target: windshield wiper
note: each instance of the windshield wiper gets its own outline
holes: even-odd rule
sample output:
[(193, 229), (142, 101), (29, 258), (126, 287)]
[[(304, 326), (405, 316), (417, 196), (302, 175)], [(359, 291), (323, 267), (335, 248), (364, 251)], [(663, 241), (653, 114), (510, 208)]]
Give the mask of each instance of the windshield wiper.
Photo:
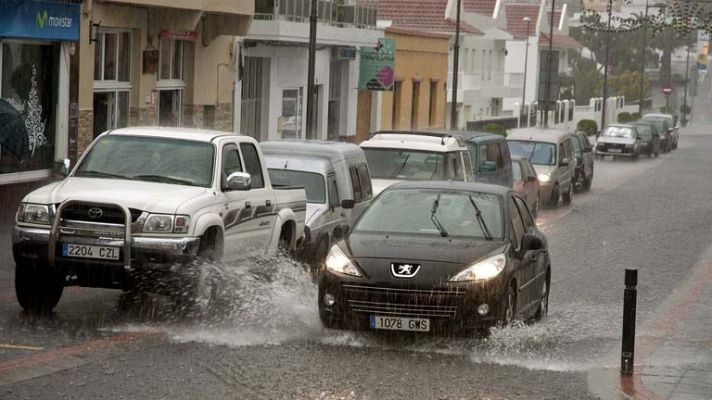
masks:
[(153, 174), (144, 174), (140, 175), (136, 175), (132, 177), (134, 179), (151, 181), (165, 183), (172, 183), (188, 185), (194, 185), (193, 181), (188, 180), (180, 178), (173, 177)]
[(404, 168), (410, 156), (410, 154), (408, 154), (405, 158), (403, 162), (399, 168), (390, 175), (390, 178), (393, 178), (400, 174)]
[(130, 180), (131, 178), (127, 176), (98, 171), (92, 170), (86, 170), (82, 171), (78, 171), (74, 176), (81, 177), (97, 177), (104, 178), (125, 179)]
[(448, 237), (449, 235), (448, 233), (439, 221), (436, 216), (436, 213), (439, 206), (439, 200), (441, 196), (439, 193), (433, 204), (431, 211), (431, 220), (438, 229), (442, 237)]
[(477, 205), (472, 195), (468, 195), (470, 201), (474, 208), (476, 212), (476, 217), (484, 234), (486, 239), (488, 240), (492, 240), (492, 236), (486, 224), (482, 215), (481, 211)]

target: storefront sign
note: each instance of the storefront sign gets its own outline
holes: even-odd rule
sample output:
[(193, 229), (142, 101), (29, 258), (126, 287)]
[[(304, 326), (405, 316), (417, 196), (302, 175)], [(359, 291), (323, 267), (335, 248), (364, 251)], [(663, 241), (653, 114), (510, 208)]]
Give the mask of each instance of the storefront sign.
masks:
[(180, 31), (164, 29), (160, 29), (160, 38), (165, 39), (179, 40), (188, 41), (197, 41), (197, 31)]
[(80, 33), (80, 5), (29, 0), (2, 0), (2, 12), (0, 12), (0, 37), (5, 37), (78, 41)]
[(386, 91), (392, 91), (395, 78), (395, 40), (388, 38), (380, 38), (375, 48), (371, 47), (364, 47), (360, 48), (360, 63), (359, 82), (358, 89), (363, 90)]

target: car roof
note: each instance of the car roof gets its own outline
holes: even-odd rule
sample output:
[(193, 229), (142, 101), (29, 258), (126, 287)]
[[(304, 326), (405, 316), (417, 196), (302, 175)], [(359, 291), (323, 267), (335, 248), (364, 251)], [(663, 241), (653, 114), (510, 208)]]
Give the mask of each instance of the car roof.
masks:
[(516, 140), (537, 141), (557, 143), (560, 142), (571, 135), (571, 133), (564, 130), (537, 127), (535, 128), (522, 128), (510, 130), (507, 137), (508, 140)]
[(632, 124), (628, 124), (617, 123), (613, 124), (609, 124), (608, 123), (607, 128), (610, 127), (629, 128), (634, 128), (634, 125)]
[(478, 192), (496, 195), (503, 196), (512, 191), (512, 189), (504, 186), (498, 185), (471, 182), (453, 181), (405, 181), (396, 183), (388, 187), (383, 191), (394, 189), (424, 189), (447, 190)]
[(376, 132), (367, 140), (359, 144), (364, 148), (394, 148), (418, 150), (444, 152), (462, 150), (466, 150), (465, 146), (464, 139), (458, 132), (440, 131), (434, 130), (432, 131), (380, 131)]
[(673, 116), (668, 114), (654, 113), (650, 113), (643, 115), (642, 119), (643, 118), (649, 117), (656, 118), (666, 118), (673, 119)]
[(228, 136), (243, 136), (232, 132), (221, 131), (205, 129), (187, 128), (165, 127), (129, 127), (108, 131), (106, 135), (139, 136), (175, 139), (188, 140), (204, 142), (211, 142), (216, 138)]
[(362, 149), (358, 145), (350, 143), (331, 141), (303, 140), (282, 140), (278, 141), (266, 141), (260, 143), (260, 147), (265, 155), (275, 154), (287, 156), (297, 156), (304, 159), (311, 158), (317, 158), (328, 159), (333, 162), (349, 159), (358, 158), (365, 159), (365, 155)]

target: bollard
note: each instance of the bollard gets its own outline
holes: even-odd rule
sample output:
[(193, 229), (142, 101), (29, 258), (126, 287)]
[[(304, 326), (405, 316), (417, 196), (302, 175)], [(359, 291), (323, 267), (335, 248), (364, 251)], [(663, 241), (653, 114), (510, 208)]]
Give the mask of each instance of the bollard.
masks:
[(637, 269), (625, 269), (625, 276), (624, 302), (623, 313), (622, 336), (621, 371), (621, 375), (632, 375), (634, 370), (635, 329), (636, 315), (637, 291)]

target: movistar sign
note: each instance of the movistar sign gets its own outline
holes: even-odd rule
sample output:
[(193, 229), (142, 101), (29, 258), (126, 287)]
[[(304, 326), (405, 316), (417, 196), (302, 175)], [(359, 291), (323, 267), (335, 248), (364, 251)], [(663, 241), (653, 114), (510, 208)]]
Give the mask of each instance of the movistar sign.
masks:
[(0, 38), (7, 37), (79, 41), (80, 4), (57, 3), (50, 1), (28, 0), (1, 0), (3, 4), (3, 11), (0, 15)]

